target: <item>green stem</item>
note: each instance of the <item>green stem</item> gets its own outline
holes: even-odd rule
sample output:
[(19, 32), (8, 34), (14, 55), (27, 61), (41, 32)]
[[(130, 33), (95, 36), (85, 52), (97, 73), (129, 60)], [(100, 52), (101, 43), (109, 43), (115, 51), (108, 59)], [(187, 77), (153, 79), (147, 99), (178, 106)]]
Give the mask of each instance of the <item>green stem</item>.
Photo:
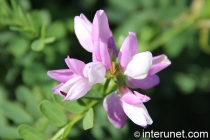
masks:
[(94, 100), (90, 102), (82, 113), (77, 115), (78, 116), (74, 116), (76, 117), (72, 120), (58, 131), (51, 139), (51, 140), (55, 140), (59, 139), (62, 135), (66, 127), (70, 126), (68, 125), (72, 126), (84, 117), (87, 111), (88, 110), (94, 106), (99, 102), (98, 100)]
[(110, 79), (106, 79), (105, 83), (102, 89), (103, 90), (102, 93), (104, 96), (106, 94), (106, 90), (109, 85), (111, 79), (109, 78)]

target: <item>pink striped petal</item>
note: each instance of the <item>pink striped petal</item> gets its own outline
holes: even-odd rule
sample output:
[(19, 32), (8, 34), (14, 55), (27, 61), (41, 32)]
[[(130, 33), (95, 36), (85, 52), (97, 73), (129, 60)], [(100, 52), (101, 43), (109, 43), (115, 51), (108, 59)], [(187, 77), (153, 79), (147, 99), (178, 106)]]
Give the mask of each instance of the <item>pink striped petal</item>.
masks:
[(135, 96), (140, 100), (142, 101), (140, 102), (148, 102), (150, 99), (151, 98), (147, 96), (140, 93), (136, 91), (134, 91)]
[(122, 101), (126, 102), (128, 104), (132, 105), (141, 103), (142, 101), (139, 99), (133, 94), (124, 94), (122, 98)]
[(47, 75), (53, 79), (59, 82), (63, 82), (64, 83), (73, 77), (73, 72), (69, 69), (61, 69), (59, 70), (52, 70), (47, 72)]
[(107, 47), (107, 45), (100, 41), (95, 41), (94, 43), (93, 54), (92, 52), (93, 58), (93, 62), (97, 62), (97, 61), (102, 63), (106, 68), (108, 70), (110, 68), (111, 62), (109, 54)]
[(81, 61), (76, 59), (72, 59), (72, 57), (70, 60), (69, 55), (65, 60), (65, 61), (67, 65), (73, 73), (79, 75), (79, 76), (83, 76), (83, 70), (85, 66), (85, 63)]
[(129, 87), (130, 86), (132, 88), (138, 88), (145, 89), (149, 89), (159, 84), (160, 81), (158, 76), (156, 75), (148, 75), (145, 79), (139, 80), (128, 77), (127, 77), (126, 81)]
[(153, 57), (152, 64), (151, 68), (150, 69), (149, 74), (152, 75), (162, 70), (167, 67), (171, 64), (171, 62), (167, 57), (167, 56), (163, 54), (158, 56)]
[(93, 20), (92, 29), (92, 40), (93, 42), (98, 40), (100, 39), (103, 43), (108, 44), (108, 40), (110, 37), (111, 36), (111, 32), (109, 27), (108, 20), (106, 14), (103, 10), (98, 10), (95, 15)]
[(129, 34), (124, 41), (120, 49), (120, 51), (118, 55), (118, 59), (120, 64), (123, 69), (124, 70), (125, 70), (128, 64), (132, 59), (134, 55), (138, 53), (138, 44), (137, 39), (135, 33), (129, 32)]

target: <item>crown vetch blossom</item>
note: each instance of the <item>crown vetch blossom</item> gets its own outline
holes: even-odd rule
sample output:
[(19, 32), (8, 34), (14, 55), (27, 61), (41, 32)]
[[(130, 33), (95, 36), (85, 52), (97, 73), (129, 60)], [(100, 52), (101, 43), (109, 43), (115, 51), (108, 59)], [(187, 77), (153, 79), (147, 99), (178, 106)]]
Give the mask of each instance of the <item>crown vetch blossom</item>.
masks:
[(129, 117), (134, 123), (143, 127), (146, 127), (147, 125), (151, 125), (153, 122), (150, 116), (149, 115), (147, 110), (143, 103), (148, 101), (151, 99), (147, 96), (145, 95), (143, 95), (135, 91), (133, 95), (132, 91), (125, 87), (124, 86), (123, 94), (120, 90), (116, 92), (112, 93), (105, 97), (103, 104), (105, 111), (107, 112), (109, 121), (117, 128), (122, 128), (126, 123), (127, 117)]
[(137, 39), (135, 33), (129, 32), (129, 34), (124, 41), (120, 49), (120, 51), (118, 55), (118, 59), (123, 71), (124, 71), (124, 74), (134, 79), (144, 79), (148, 74), (148, 72), (152, 64), (152, 56), (151, 52), (144, 52), (138, 53), (138, 44)]
[(64, 97), (64, 100), (76, 100), (80, 98), (86, 94), (91, 88), (94, 84), (102, 82), (105, 76), (106, 72), (106, 70), (103, 64), (99, 62), (91, 62), (85, 65), (85, 63), (79, 60), (67, 57), (65, 60), (66, 63), (69, 68), (70, 69), (48, 71), (48, 76), (49, 76), (53, 79), (58, 81), (61, 82), (58, 86), (54, 87), (53, 90), (55, 93), (60, 95)]
[(127, 81), (126, 81), (129, 86), (133, 88), (137, 88), (148, 89), (158, 84), (159, 82), (159, 77), (155, 74), (158, 72), (162, 70), (171, 64), (166, 55), (161, 55), (153, 57), (151, 53), (149, 52), (144, 52), (138, 53), (138, 44), (137, 39), (135, 33), (129, 32), (129, 34), (126, 38), (121, 47), (120, 51), (118, 55), (118, 59), (121, 67), (124, 72), (125, 75), (127, 75)]
[(171, 63), (171, 62), (167, 57), (166, 55), (162, 54), (163, 55), (159, 55), (154, 57), (153, 56), (152, 65), (150, 69), (146, 78), (141, 80), (137, 80), (129, 77), (127, 77), (127, 81), (126, 81), (128, 85), (132, 88), (136, 88), (147, 89), (151, 88), (156, 85), (160, 83), (159, 77), (155, 74), (169, 66)]
[[(54, 93), (64, 97), (64, 100), (77, 100), (83, 96), (91, 89), (94, 84), (101, 83), (105, 77), (110, 78), (119, 86), (119, 90), (106, 96), (104, 99), (103, 104), (105, 111), (107, 112), (109, 121), (117, 128), (122, 128), (126, 123), (127, 117), (136, 124), (145, 127), (153, 123), (153, 122), (146, 108), (143, 103), (151, 100), (148, 96), (140, 94), (136, 91), (132, 91), (125, 86), (127, 85), (132, 88), (138, 88), (147, 89), (159, 84), (159, 77), (155, 74), (171, 64), (171, 62), (165, 54), (153, 57), (150, 51), (138, 53), (138, 44), (136, 35), (132, 32), (126, 37), (120, 49), (120, 52), (117, 51), (112, 33), (109, 27), (107, 16), (103, 10), (98, 10), (95, 15), (92, 23), (82, 14), (74, 18), (74, 23), (75, 33), (79, 41), (83, 48), (92, 53), (92, 62), (86, 64), (79, 60), (67, 57), (65, 61), (69, 69), (53, 70), (47, 72), (48, 76), (61, 83), (53, 88)], [(119, 64), (118, 69), (116, 63), (109, 56), (114, 56), (118, 58)], [(126, 75), (126, 81), (123, 80), (119, 73)], [(115, 80), (119, 78), (123, 84), (120, 84)]]
[(83, 47), (85, 49), (90, 52), (93, 52), (94, 44), (95, 41), (99, 41), (103, 43), (104, 44), (106, 44), (110, 52), (110, 53), (114, 53), (116, 55), (118, 52), (114, 42), (114, 39), (108, 23), (108, 19), (105, 12), (102, 10), (98, 10), (95, 15), (92, 23), (86, 18), (84, 14), (80, 14), (80, 16), (76, 16), (74, 19), (74, 23), (75, 33), (80, 43)]

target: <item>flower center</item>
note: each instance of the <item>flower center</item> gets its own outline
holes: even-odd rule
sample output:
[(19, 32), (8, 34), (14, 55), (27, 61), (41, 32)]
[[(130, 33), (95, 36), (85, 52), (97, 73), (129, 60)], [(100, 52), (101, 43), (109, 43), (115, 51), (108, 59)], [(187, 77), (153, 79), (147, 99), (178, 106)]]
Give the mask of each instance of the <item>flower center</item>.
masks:
[(123, 77), (123, 75), (119, 67), (116, 66), (115, 62), (113, 62), (112, 61), (111, 66), (110, 68), (107, 72), (106, 78), (111, 79), (118, 85), (120, 86), (125, 85), (124, 81), (122, 75)]

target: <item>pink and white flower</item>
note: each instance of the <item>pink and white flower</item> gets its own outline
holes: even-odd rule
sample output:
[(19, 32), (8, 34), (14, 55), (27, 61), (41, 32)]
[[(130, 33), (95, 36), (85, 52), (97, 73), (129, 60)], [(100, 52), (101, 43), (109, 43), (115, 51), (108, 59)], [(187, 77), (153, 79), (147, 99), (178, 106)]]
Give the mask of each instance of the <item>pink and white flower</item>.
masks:
[(60, 95), (64, 97), (64, 100), (76, 100), (80, 98), (86, 94), (92, 87), (94, 84), (102, 82), (104, 78), (106, 73), (106, 69), (102, 63), (100, 62), (91, 62), (85, 65), (85, 63), (79, 60), (67, 57), (65, 60), (66, 63), (69, 68), (70, 69), (48, 71), (47, 75), (61, 83), (57, 86), (53, 88), (54, 93)]
[(76, 16), (74, 19), (74, 23), (75, 33), (80, 43), (83, 47), (85, 49), (90, 52), (93, 52), (94, 48), (94, 45), (95, 41), (99, 41), (105, 44), (106, 48), (108, 48), (110, 53), (114, 53), (115, 55), (117, 54), (117, 50), (115, 45), (113, 36), (108, 23), (108, 19), (105, 12), (102, 10), (98, 10), (95, 15), (92, 23), (86, 18), (84, 14), (80, 14), (80, 16)]
[(153, 122), (150, 116), (149, 115), (147, 110), (143, 103), (149, 101), (150, 99), (148, 96), (144, 95), (141, 94), (135, 91), (134, 90), (134, 95), (128, 88), (124, 88), (124, 89), (123, 93), (119, 93), (121, 92), (119, 91), (112, 93), (105, 97), (103, 104), (105, 110), (108, 114), (108, 118), (111, 123), (117, 128), (122, 128), (126, 123), (127, 117), (129, 117), (134, 123), (143, 127), (146, 127), (147, 125), (151, 125)]
[(130, 32), (128, 36), (126, 38), (121, 47), (120, 51), (118, 55), (118, 59), (121, 67), (124, 73), (127, 77), (127, 83), (130, 87), (135, 88), (149, 89), (150, 88), (158, 84), (159, 82), (159, 77), (155, 74), (158, 72), (162, 70), (171, 64), (170, 60), (169, 60), (165, 54), (153, 57), (152, 56), (151, 52), (145, 51), (147, 52), (144, 52), (138, 53), (138, 44), (137, 39), (135, 33)]

